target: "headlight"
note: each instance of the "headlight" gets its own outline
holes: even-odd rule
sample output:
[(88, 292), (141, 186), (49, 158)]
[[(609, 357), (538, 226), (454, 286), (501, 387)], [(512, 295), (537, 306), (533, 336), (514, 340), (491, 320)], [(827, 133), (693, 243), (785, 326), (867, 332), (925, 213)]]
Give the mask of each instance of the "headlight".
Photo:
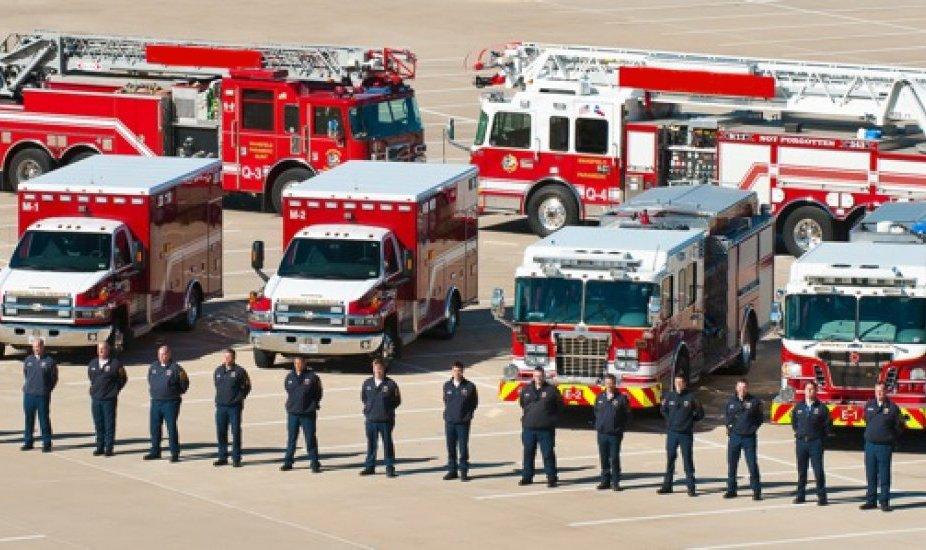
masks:
[(802, 366), (798, 363), (789, 361), (783, 363), (781, 367), (781, 373), (782, 377), (793, 378), (801, 376), (802, 372)]
[(628, 360), (615, 361), (615, 367), (620, 371), (626, 371), (633, 372), (638, 371), (640, 367), (638, 361)]
[(272, 323), (272, 312), (268, 310), (264, 311), (254, 311), (252, 310), (249, 315), (249, 320), (253, 322), (260, 323)]
[(10, 316), (15, 316), (17, 312), (16, 308), (12, 307), (5, 307), (4, 310), (4, 314)]
[(288, 312), (289, 308), (288, 304), (278, 302), (277, 305), (277, 311), (282, 312)]
[(503, 370), (503, 375), (505, 379), (510, 380), (514, 380), (518, 378), (519, 369), (514, 365), (509, 363)]
[(616, 350), (616, 357), (622, 358), (627, 357), (627, 349), (619, 348), (617, 349)]
[(527, 366), (534, 367), (541, 366), (545, 367), (548, 362), (548, 357), (545, 355), (525, 355), (525, 363)]
[(630, 348), (625, 351), (627, 351), (627, 355), (625, 355), (629, 358), (636, 359), (638, 358), (638, 350), (635, 348)]
[(527, 354), (538, 355), (542, 355), (546, 356), (548, 353), (548, 346), (545, 344), (525, 344), (525, 351)]
[(99, 308), (93, 308), (87, 309), (77, 310), (76, 317), (80, 319), (88, 319), (101, 320), (106, 319), (109, 315), (109, 309), (104, 307)]
[(910, 373), (910, 380), (926, 380), (926, 369), (920, 368), (913, 368)]
[(13, 304), (17, 303), (17, 297), (12, 295), (6, 295), (5, 298), (6, 303), (10, 303)]
[[(348, 317), (348, 326), (359, 327), (374, 328), (379, 327), (382, 323), (382, 316), (378, 314), (373, 315), (355, 315)], [(339, 321), (335, 323), (333, 318), (331, 324), (339, 324)]]
[(795, 396), (795, 390), (790, 387), (785, 387), (780, 390), (778, 397), (781, 402), (790, 402), (794, 400)]

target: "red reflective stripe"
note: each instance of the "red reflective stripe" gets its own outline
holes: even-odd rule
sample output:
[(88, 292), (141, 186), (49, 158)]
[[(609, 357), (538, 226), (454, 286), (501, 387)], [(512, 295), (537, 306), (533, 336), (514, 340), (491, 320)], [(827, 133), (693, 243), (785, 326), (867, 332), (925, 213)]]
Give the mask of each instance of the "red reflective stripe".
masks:
[(751, 189), (753, 185), (759, 177), (768, 174), (768, 165), (766, 164), (754, 163), (739, 183), (739, 188), (743, 190), (747, 190)]
[(779, 178), (792, 177), (815, 178), (836, 179), (850, 181), (867, 181), (867, 172), (863, 170), (853, 170), (837, 169), (818, 167), (806, 167), (780, 166), (779, 171)]
[(778, 405), (773, 414), (773, 422), (777, 422), (784, 416), (792, 409), (793, 405), (789, 404), (782, 404)]
[(629, 67), (623, 66), (619, 68), (618, 81), (619, 86), (656, 91), (691, 93), (724, 96), (737, 96), (769, 99), (775, 97), (775, 81), (773, 77), (755, 75), (693, 70), (684, 70), (643, 67)]
[(258, 50), (194, 46), (158, 44), (147, 44), (146, 49), (146, 58), (149, 63), (158, 63), (166, 65), (195, 67), (238, 68), (261, 68), (263, 61), (263, 55)]

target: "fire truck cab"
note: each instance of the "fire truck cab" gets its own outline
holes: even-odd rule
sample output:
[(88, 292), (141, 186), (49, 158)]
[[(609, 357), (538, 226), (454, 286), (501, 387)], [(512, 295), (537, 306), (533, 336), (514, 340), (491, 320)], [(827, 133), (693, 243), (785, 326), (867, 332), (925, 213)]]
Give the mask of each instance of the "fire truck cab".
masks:
[(543, 366), (570, 405), (592, 405), (602, 388), (602, 378), (607, 372), (615, 375), (634, 408), (656, 407), (673, 374), (681, 373), (692, 381), (726, 365), (745, 373), (755, 357), (757, 343), (768, 322), (772, 298), (773, 238), (770, 215), (759, 208), (755, 193), (704, 185), (653, 189), (636, 197), (602, 218), (603, 227), (566, 227), (525, 249), (524, 262), (516, 270), (513, 318), (505, 319), (503, 291), (496, 288), (493, 297), (493, 314), (512, 328), (512, 361), (505, 369), (499, 396), (504, 400), (515, 400), (536, 366)]
[(873, 386), (877, 381), (886, 384), (888, 396), (903, 409), (907, 428), (926, 429), (926, 205), (919, 203), (893, 203), (882, 206), (867, 216), (851, 233), (850, 243), (823, 243), (796, 260), (792, 267), (788, 285), (779, 291), (782, 340), (781, 390), (771, 406), (772, 422), (788, 424), (795, 404), (804, 398), (804, 388), (810, 380), (818, 384), (818, 397), (829, 409), (835, 426), (864, 427), (864, 403), (874, 396)]

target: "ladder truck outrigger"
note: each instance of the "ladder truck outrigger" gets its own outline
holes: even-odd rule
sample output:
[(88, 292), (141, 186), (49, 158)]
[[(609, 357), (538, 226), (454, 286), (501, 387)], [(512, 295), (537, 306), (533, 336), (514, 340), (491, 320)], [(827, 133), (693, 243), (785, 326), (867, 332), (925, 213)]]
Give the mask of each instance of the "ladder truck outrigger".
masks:
[(592, 406), (601, 390), (605, 373), (617, 376), (620, 388), (635, 409), (657, 407), (674, 374), (682, 374), (693, 382), (724, 366), (745, 375), (756, 356), (756, 345), (769, 323), (773, 295), (774, 239), (771, 215), (759, 205), (756, 192), (702, 185), (650, 189), (603, 216), (603, 227), (565, 227), (528, 247), (515, 274), (513, 316), (506, 319), (503, 289), (493, 291), (492, 314), (512, 329), (512, 361), (505, 368), (499, 387), (500, 400), (517, 400), (522, 387), (530, 383), (532, 370), (540, 366), (558, 387), (567, 405)]
[(526, 214), (533, 230), (542, 236), (581, 220), (598, 218), (606, 210), (652, 187), (681, 184), (712, 183), (756, 191), (762, 204), (770, 204), (781, 243), (796, 256), (818, 241), (844, 238), (848, 228), (869, 210), (886, 201), (926, 199), (926, 69), (781, 60), (613, 48), (514, 42), (479, 54), (472, 68), (495, 73), (476, 77), (475, 85), (514, 89), (512, 94), (497, 90), (483, 94), (474, 144), (458, 146), (471, 150), (471, 162), (480, 168), (481, 209)]
[(817, 383), (819, 399), (828, 407), (834, 426), (863, 427), (866, 401), (874, 397), (874, 383), (884, 382), (888, 396), (902, 409), (907, 429), (926, 430), (926, 203), (889, 203), (869, 214), (851, 231), (849, 243), (821, 243), (793, 263), (788, 284), (780, 292), (774, 315), (782, 328), (781, 373), (781, 390), (771, 404), (771, 421), (789, 425), (795, 404), (804, 399), (805, 385), (811, 381)]
[(421, 120), (413, 90), (405, 82), (415, 77), (416, 57), (410, 50), (350, 46), (237, 44), (37, 31), (11, 35), (0, 46), (0, 170), (4, 187), (14, 191), (22, 181), (94, 154), (130, 154), (146, 156), (201, 156), (221, 159), (224, 191), (261, 195), (265, 209), (279, 211), (282, 192), (290, 185), (351, 159), (423, 161), (425, 148)]

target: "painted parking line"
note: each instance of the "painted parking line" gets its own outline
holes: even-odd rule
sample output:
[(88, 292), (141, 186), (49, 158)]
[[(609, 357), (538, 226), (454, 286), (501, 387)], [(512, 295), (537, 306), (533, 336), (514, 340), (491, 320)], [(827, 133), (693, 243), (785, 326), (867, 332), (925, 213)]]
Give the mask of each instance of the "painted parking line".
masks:
[[(443, 442), (447, 440), (445, 435), (432, 436), (393, 440), (395, 445), (400, 445), (404, 444), (423, 443), (439, 441)], [(481, 438), (504, 437), (521, 434), (521, 430), (514, 430), (510, 431), (504, 431), (480, 433), (474, 433), (470, 435), (470, 439)], [(366, 448), (366, 441), (361, 442), (337, 445), (323, 445), (321, 451), (323, 455), (330, 450), (335, 450), (361, 448)]]
[(27, 535), (4, 537), (0, 538), (0, 543), (21, 542), (33, 540), (37, 540), (46, 538), (46, 535), (40, 534), (30, 534), (32, 535)]
[(756, 512), (772, 510), (806, 507), (806, 505), (800, 504), (782, 504), (778, 505), (773, 505), (744, 508), (731, 508), (686, 512), (660, 514), (641, 516), (636, 516), (595, 520), (581, 521), (569, 523), (568, 526), (573, 528), (612, 524), (634, 523), (670, 519), (676, 519), (686, 517), (697, 517), (721, 515), (748, 512)]
[(803, 542), (808, 542), (832, 540), (839, 540), (887, 535), (891, 535), (917, 533), (926, 531), (926, 527), (915, 527), (909, 528), (863, 531), (812, 536), (773, 540), (741, 542), (737, 543), (711, 546), (693, 547), (688, 550), (712, 550), (766, 546), (771, 546), (784, 545)]

